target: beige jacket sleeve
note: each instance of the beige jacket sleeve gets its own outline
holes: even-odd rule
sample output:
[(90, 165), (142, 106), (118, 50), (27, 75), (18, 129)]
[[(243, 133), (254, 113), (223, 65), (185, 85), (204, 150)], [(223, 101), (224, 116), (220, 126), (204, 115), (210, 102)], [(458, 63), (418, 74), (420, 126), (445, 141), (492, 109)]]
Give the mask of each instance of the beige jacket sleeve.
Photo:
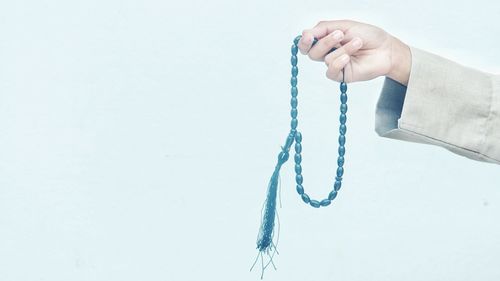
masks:
[(449, 60), (416, 48), (411, 47), (412, 63), (408, 86), (406, 87), (389, 78), (386, 79), (377, 104), (375, 130), (382, 137), (435, 145), (443, 147), (457, 154), (476, 160), (500, 164), (500, 76), (487, 73), (463, 66)]

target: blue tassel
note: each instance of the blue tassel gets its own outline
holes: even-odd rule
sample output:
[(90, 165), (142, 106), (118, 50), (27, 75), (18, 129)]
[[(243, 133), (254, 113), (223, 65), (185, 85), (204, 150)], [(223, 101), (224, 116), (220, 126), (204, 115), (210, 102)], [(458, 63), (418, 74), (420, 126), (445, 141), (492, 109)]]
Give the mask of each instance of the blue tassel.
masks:
[[(261, 223), (257, 240), (257, 248), (259, 252), (250, 270), (252, 270), (258, 260), (260, 255), (262, 266), (261, 280), (263, 277), (264, 271), (270, 263), (276, 270), (276, 267), (273, 262), (273, 257), (275, 253), (278, 253), (276, 247), (277, 243), (273, 242), (274, 235), (275, 219), (278, 218), (278, 224), (279, 220), (276, 209), (279, 178), (279, 173), (282, 165), (288, 160), (290, 148), (294, 141), (296, 131), (292, 130), (287, 138), (286, 142), (278, 156), (278, 161), (274, 171), (269, 182), (267, 192), (267, 196), (264, 204), (264, 208)], [(269, 260), (264, 266), (264, 261), (263, 254), (267, 254)]]

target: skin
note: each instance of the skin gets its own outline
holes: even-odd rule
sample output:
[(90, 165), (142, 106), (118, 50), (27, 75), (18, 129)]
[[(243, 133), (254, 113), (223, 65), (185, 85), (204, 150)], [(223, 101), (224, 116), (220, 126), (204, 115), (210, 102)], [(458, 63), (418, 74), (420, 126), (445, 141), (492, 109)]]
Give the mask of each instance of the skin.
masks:
[[(298, 45), (300, 52), (308, 55), (313, 61), (324, 61), (328, 68), (325, 74), (329, 79), (340, 82), (342, 78), (342, 69), (345, 68), (345, 82), (351, 82), (371, 80), (380, 76), (386, 76), (404, 85), (408, 84), (411, 67), (411, 55), (410, 48), (400, 40), (381, 29), (375, 26), (350, 20), (334, 20), (330, 21), (321, 21), (313, 28), (304, 30)], [(319, 41), (311, 49), (312, 41), (315, 36)], [(339, 48), (328, 55), (328, 51), (334, 47)]]

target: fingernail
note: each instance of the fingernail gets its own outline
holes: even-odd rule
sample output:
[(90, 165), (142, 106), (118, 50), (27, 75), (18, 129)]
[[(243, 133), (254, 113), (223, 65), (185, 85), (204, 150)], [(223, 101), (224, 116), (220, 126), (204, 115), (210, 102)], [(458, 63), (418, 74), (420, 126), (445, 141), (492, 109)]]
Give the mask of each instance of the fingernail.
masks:
[(354, 38), (352, 43), (353, 45), (353, 47), (358, 48), (360, 48), (362, 44), (362, 42), (360, 38)]
[(332, 37), (337, 40), (341, 40), (343, 36), (342, 32), (338, 30), (337, 30), (332, 33)]

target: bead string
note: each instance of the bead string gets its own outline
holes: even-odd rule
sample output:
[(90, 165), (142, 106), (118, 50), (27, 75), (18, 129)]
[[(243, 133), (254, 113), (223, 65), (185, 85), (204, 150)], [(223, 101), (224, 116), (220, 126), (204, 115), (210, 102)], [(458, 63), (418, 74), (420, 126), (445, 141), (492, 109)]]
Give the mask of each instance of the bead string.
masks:
[[(291, 127), (290, 136), (294, 136), (295, 144), (295, 153), (294, 157), (295, 165), (295, 172), (296, 190), (304, 202), (315, 208), (324, 207), (328, 206), (337, 196), (337, 194), (341, 187), (344, 173), (346, 133), (347, 129), (346, 125), (347, 115), (347, 85), (344, 79), (345, 73), (343, 68), (342, 71), (342, 80), (340, 84), (340, 113), (339, 120), (340, 124), (338, 141), (339, 145), (338, 150), (337, 166), (335, 181), (333, 186), (333, 190), (329, 193), (328, 197), (322, 200), (317, 200), (311, 199), (309, 195), (305, 191), (303, 185), (303, 179), (301, 162), (302, 160), (302, 134), (297, 130), (298, 122), (297, 116), (298, 112), (297, 108), (298, 102), (297, 98), (298, 92), (297, 83), (298, 69), (297, 64), (298, 60), (297, 56), (298, 50), (298, 43), (302, 37), (300, 35), (295, 38), (291, 47), (291, 78), (290, 82), (291, 86), (291, 99), (290, 103), (291, 107)], [(317, 41), (316, 37), (313, 42), (313, 46)], [(330, 52), (335, 50), (334, 47)]]
[[(291, 99), (290, 103), (291, 107), (291, 128), (285, 143), (281, 148), (274, 171), (269, 181), (266, 198), (263, 208), (260, 227), (257, 239), (257, 244), (258, 254), (250, 270), (254, 267), (260, 256), (262, 267), (261, 280), (263, 277), (264, 271), (270, 264), (276, 269), (273, 259), (275, 253), (278, 240), (273, 241), (274, 235), (275, 219), (279, 219), (277, 214), (276, 205), (277, 194), (280, 170), (283, 165), (289, 158), (289, 151), (292, 145), (295, 141), (295, 153), (294, 157), (295, 165), (295, 172), (296, 190), (304, 202), (315, 208), (324, 207), (329, 206), (337, 196), (342, 184), (342, 177), (344, 173), (345, 151), (346, 133), (347, 129), (346, 125), (347, 101), (347, 85), (345, 82), (345, 72), (342, 68), (342, 80), (340, 84), (340, 102), (341, 100), (339, 122), (340, 120), (338, 144), (339, 142), (337, 163), (338, 165), (333, 190), (329, 193), (328, 197), (322, 200), (314, 200), (304, 191), (301, 161), (302, 161), (302, 134), (297, 130), (298, 122), (298, 112), (297, 108), (298, 102), (297, 98), (298, 94), (297, 82), (298, 70), (297, 63), (298, 43), (302, 36), (297, 36), (294, 40), (291, 49)], [(269, 260), (265, 265), (263, 255), (269, 256)], [(313, 45), (318, 41), (315, 37)], [(329, 51), (334, 51), (335, 47)]]

